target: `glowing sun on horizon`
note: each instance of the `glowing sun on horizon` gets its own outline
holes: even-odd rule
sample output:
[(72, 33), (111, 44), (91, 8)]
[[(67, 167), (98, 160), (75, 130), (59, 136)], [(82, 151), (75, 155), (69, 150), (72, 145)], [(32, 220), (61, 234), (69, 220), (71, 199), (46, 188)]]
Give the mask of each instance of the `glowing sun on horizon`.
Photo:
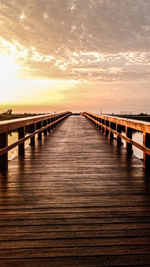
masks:
[(14, 62), (14, 60), (12, 56), (10, 55), (0, 55), (0, 82), (10, 83), (11, 81), (15, 79), (16, 80), (18, 75), (18, 71), (20, 68), (20, 66)]
[(18, 78), (18, 72), (21, 67), (16, 63), (11, 55), (7, 54), (8, 55), (0, 55), (0, 102), (2, 102), (7, 101), (7, 100), (10, 96), (13, 93), (11, 89), (14, 83), (16, 83), (16, 82)]

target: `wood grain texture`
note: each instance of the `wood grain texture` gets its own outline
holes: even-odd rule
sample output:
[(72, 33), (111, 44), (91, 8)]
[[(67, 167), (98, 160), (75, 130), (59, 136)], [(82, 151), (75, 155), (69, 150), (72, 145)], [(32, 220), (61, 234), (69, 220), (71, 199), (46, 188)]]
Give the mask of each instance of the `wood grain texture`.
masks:
[[(58, 119), (57, 116), (55, 117), (56, 119), (52, 122), (47, 125), (44, 123), (45, 125), (41, 128), (36, 130), (36, 125), (35, 123), (30, 125), (30, 129), (31, 133), (26, 136), (25, 135), (17, 141), (8, 146), (4, 146), (4, 147), (0, 149), (0, 156), (1, 156), (5, 155), (8, 151), (16, 147), (17, 146), (19, 146), (29, 139), (31, 139), (31, 146), (34, 146), (35, 144), (35, 135), (36, 135), (43, 132), (45, 136), (46, 134), (47, 136), (47, 130), (49, 127), (53, 127), (59, 123), (64, 119), (68, 117), (70, 114), (68, 113), (66, 114), (58, 114)], [(4, 125), (0, 125), (0, 131), (2, 130), (5, 123), (4, 124)], [(17, 123), (20, 123), (20, 120), (23, 120), (19, 118)], [(31, 122), (31, 120), (30, 118), (28, 122), (27, 120), (26, 123), (29, 122), (27, 123)], [(9, 123), (8, 126), (6, 127), (9, 127)], [(1, 143), (3, 141), (2, 139)], [(39, 117), (38, 115), (37, 117)], [(60, 119), (59, 117), (60, 115)], [(10, 125), (12, 125), (11, 123)], [(1, 161), (1, 157), (0, 159)]]
[(9, 120), (0, 121), (0, 133), (8, 132), (11, 131), (15, 130), (21, 127), (26, 127), (24, 126), (30, 125), (34, 123), (37, 123), (47, 119), (56, 118), (65, 115), (67, 113), (71, 113), (68, 111), (66, 112), (59, 113), (53, 114), (41, 115), (35, 116), (24, 118), (15, 119)]
[(115, 142), (111, 141), (93, 126), (84, 116), (71, 116), (58, 126), (55, 131), (48, 133), (41, 141), (37, 141), (34, 147), (30, 147), (26, 150), (24, 158), (16, 158), (9, 162), (8, 174), (0, 177), (0, 267), (13, 266), (67, 266), (72, 267), (79, 266), (134, 266), (149, 266), (150, 260), (150, 174), (142, 169), (142, 162), (131, 155), (127, 155), (125, 149), (117, 146)]
[(150, 133), (150, 124), (149, 122), (141, 121), (133, 119), (128, 119), (115, 116), (103, 115), (96, 114), (92, 113), (89, 113), (83, 112), (83, 114), (88, 114), (100, 119), (100, 118), (104, 120), (109, 120), (107, 121), (122, 125), (126, 127), (130, 127), (129, 128), (144, 132)]
[[(126, 120), (122, 122), (121, 118), (120, 120), (110, 116), (105, 118), (110, 120), (109, 121), (111, 124), (111, 122), (115, 123), (116, 121), (117, 129), (116, 131), (105, 124), (101, 123), (98, 121), (96, 120), (101, 116), (88, 113), (83, 114), (92, 121), (94, 122), (97, 127), (102, 127), (104, 132), (108, 135), (111, 133), (116, 135), (117, 137), (117, 141), (118, 145), (121, 145), (121, 139), (125, 140), (125, 141), (131, 145), (133, 145), (145, 153), (145, 154), (150, 155), (150, 149), (144, 145), (142, 145), (131, 139), (133, 138), (130, 135), (130, 139), (127, 135), (123, 135), (121, 132), (121, 126), (125, 126), (127, 128), (129, 124), (131, 128), (132, 125), (132, 129), (139, 131), (143, 131), (143, 134), (145, 134), (146, 129), (149, 133), (150, 125), (150, 123), (146, 123), (149, 125), (147, 125), (140, 123), (139, 124), (139, 125), (127, 120)], [(145, 127), (141, 128), (141, 124), (145, 126)], [(144, 168), (146, 167), (144, 164)]]

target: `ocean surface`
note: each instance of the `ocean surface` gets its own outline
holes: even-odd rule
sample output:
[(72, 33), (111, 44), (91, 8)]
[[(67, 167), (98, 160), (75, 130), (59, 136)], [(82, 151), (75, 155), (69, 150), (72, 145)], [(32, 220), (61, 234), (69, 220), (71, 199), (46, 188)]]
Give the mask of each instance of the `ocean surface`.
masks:
[[(17, 141), (18, 139), (18, 133), (16, 132), (12, 132), (12, 133), (8, 135), (8, 143), (9, 145)], [(15, 147), (15, 148), (9, 151), (8, 154), (8, 160), (12, 160), (14, 158), (18, 155), (18, 147)], [(30, 139), (26, 141), (25, 144), (25, 148), (29, 146), (30, 142)]]
[[(133, 140), (134, 141), (142, 145), (143, 145), (143, 136), (142, 132), (137, 132), (139, 131), (135, 132), (132, 134), (132, 138)], [(142, 159), (143, 159), (143, 152), (141, 150), (134, 146), (132, 146), (133, 152), (133, 153), (137, 158)], [(124, 140), (122, 140), (124, 147), (126, 147), (126, 141)], [(123, 135), (126, 135), (124, 134), (126, 133), (122, 132)]]

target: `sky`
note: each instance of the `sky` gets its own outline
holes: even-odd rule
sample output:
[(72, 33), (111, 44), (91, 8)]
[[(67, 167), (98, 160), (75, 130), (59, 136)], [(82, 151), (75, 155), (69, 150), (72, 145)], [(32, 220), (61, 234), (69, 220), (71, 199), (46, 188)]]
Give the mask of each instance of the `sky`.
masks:
[(4, 111), (8, 108), (13, 108), (14, 112), (56, 112), (68, 110), (75, 111), (89, 111), (97, 113), (140, 112), (150, 112), (150, 14), (150, 0), (0, 0), (0, 111)]

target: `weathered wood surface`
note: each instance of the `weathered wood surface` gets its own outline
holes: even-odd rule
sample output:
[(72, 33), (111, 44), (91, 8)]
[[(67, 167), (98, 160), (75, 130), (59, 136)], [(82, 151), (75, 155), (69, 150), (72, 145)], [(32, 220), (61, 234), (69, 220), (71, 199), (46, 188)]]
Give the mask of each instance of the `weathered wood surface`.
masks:
[[(150, 124), (149, 122), (141, 121), (133, 119), (130, 119), (113, 116), (107, 115), (109, 116), (105, 115), (90, 113), (86, 113), (90, 115), (95, 115), (95, 116), (114, 123), (122, 125), (126, 127), (128, 127), (139, 131), (144, 132), (150, 133)], [(83, 112), (83, 114), (85, 113), (87, 112)]]
[[(65, 112), (61, 113), (53, 114), (51, 115), (37, 116), (26, 118), (0, 122), (0, 172), (6, 172), (8, 169), (8, 152), (17, 146), (18, 146), (19, 150), (18, 151), (20, 156), (25, 154), (24, 153), (25, 143), (29, 138), (30, 140), (31, 147), (35, 145), (35, 137), (38, 133), (38, 139), (42, 139), (42, 134), (43, 132), (45, 136), (47, 135), (47, 131), (50, 132), (50, 130), (55, 128), (60, 122), (72, 114), (71, 112)], [(12, 130), (18, 131), (18, 141), (15, 142), (9, 145), (8, 144), (8, 132)], [(30, 126), (28, 130), (27, 131), (26, 126)]]
[(62, 116), (66, 114), (68, 112), (63, 112), (61, 113), (51, 114), (35, 116), (22, 118), (10, 120), (0, 121), (0, 133), (12, 131), (21, 127), (23, 127), (40, 122), (44, 120), (46, 120), (50, 118), (54, 118), (58, 116)]
[(142, 162), (132, 156), (127, 155), (125, 149), (118, 147), (115, 142), (111, 141), (99, 131), (85, 117), (73, 116), (67, 119), (53, 132), (49, 134), (33, 147), (27, 148), (24, 159), (16, 158), (10, 162), (7, 177), (0, 177), (0, 266), (69, 266), (137, 266), (149, 266), (150, 262), (150, 181), (149, 174), (142, 169)]
[[(83, 112), (84, 117), (85, 116), (93, 122), (95, 123), (96, 127), (100, 129), (102, 126), (102, 131), (107, 135), (108, 135), (110, 139), (114, 139), (113, 138), (114, 133), (117, 137), (117, 144), (121, 146), (121, 139), (125, 140), (127, 145), (127, 151), (128, 153), (132, 153), (132, 145), (143, 151), (143, 168), (145, 169), (149, 169), (150, 171), (150, 133), (149, 135), (150, 127), (150, 123), (138, 123), (134, 120), (128, 121), (130, 120), (125, 119), (121, 119), (114, 117)], [(133, 140), (132, 139), (132, 131), (135, 130), (142, 131), (143, 137), (143, 145), (140, 144)], [(122, 132), (122, 128), (124, 127), (126, 134), (125, 136)]]
[[(4, 155), (10, 150), (19, 145), (19, 146), (29, 139), (31, 139), (31, 145), (34, 146), (35, 144), (35, 135), (40, 133), (44, 132), (44, 135), (47, 135), (47, 129), (50, 127), (55, 127), (56, 124), (61, 122), (61, 121), (69, 116), (70, 115), (66, 114), (65, 115), (59, 118), (48, 124), (46, 124), (41, 128), (36, 130), (36, 126), (35, 124), (31, 124), (31, 133), (29, 135), (25, 136), (14, 143), (1, 149), (0, 148), (0, 156), (3, 155)], [(1, 148), (1, 145), (0, 147)]]

